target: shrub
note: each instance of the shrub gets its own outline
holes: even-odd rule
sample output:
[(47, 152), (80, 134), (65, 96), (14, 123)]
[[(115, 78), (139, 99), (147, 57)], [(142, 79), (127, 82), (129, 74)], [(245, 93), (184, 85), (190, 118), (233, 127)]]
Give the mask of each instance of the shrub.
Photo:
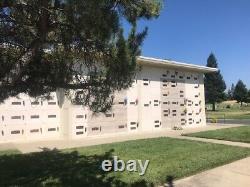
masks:
[(214, 117), (212, 118), (211, 118), (210, 122), (213, 123), (217, 123), (218, 121), (218, 119)]

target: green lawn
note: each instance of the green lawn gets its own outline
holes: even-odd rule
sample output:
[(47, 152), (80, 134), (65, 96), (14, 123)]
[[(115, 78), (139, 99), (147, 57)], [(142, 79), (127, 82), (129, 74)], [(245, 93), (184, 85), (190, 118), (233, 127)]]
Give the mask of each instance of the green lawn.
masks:
[[(114, 186), (146, 186), (154, 184), (161, 184), (167, 181), (171, 184), (172, 179), (177, 179), (187, 176), (246, 157), (250, 155), (250, 149), (216, 144), (169, 138), (156, 138), (150, 139), (130, 141), (119, 143), (108, 144), (60, 151), (56, 150), (45, 150), (39, 153), (4, 155), (0, 156), (0, 186), (18, 186), (22, 185), (33, 186)], [(126, 161), (132, 159), (150, 160), (149, 166), (145, 175), (141, 177), (135, 172), (131, 173), (127, 172), (116, 173), (112, 172), (103, 172), (100, 167), (103, 160), (108, 159), (112, 159), (113, 154)]]
[(8, 150), (0, 151), (0, 156), (6, 155), (10, 155), (22, 153), (20, 151), (12, 149)]
[(250, 119), (250, 111), (209, 111), (207, 112), (206, 113), (207, 117), (209, 118), (224, 119), (224, 118), (227, 119)]
[[(221, 103), (217, 105), (217, 107), (216, 111), (214, 111), (208, 110), (206, 113), (207, 117), (212, 118), (218, 118), (216, 119), (222, 118), (223, 120), (224, 116), (226, 119), (250, 119), (250, 103), (249, 106), (243, 106), (241, 107), (239, 103), (229, 104), (223, 103)], [(230, 106), (229, 108), (226, 106)], [(208, 104), (207, 106), (209, 106)]]
[(214, 139), (225, 140), (237, 142), (243, 142), (250, 143), (250, 126), (242, 126), (240, 127), (236, 127), (223, 129), (207, 131), (195, 133), (187, 134), (184, 136), (189, 136), (205, 138)]

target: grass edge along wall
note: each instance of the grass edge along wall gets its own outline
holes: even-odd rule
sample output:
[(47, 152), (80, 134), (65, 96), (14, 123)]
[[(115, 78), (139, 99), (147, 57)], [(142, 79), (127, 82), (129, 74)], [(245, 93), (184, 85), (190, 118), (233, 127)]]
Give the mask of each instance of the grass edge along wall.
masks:
[(19, 98), (9, 98), (4, 104), (0, 105), (0, 142), (43, 140), (63, 138), (75, 139), (93, 135), (99, 135), (111, 133), (131, 133), (141, 131), (152, 131), (166, 129), (170, 129), (174, 127), (190, 127), (206, 125), (205, 116), (205, 108), (204, 87), (203, 78), (205, 73), (209, 73), (216, 72), (218, 69), (201, 66), (159, 59), (144, 57), (138, 57), (137, 62), (141, 67), (141, 71), (137, 73), (136, 78), (132, 86), (128, 89), (115, 94), (114, 104), (112, 109), (109, 113), (93, 116), (89, 110), (85, 107), (71, 104), (64, 96), (63, 90), (59, 90), (54, 94), (54, 98), (48, 101), (34, 100), (26, 95), (20, 95)]

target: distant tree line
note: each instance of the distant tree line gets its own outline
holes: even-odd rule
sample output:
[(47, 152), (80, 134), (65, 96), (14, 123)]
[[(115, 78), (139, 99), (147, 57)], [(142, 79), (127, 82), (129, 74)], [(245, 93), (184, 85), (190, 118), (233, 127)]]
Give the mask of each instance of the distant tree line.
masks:
[[(225, 92), (226, 88), (226, 85), (222, 75), (219, 70), (215, 73), (211, 73), (205, 74), (204, 82), (206, 103), (211, 104), (212, 104), (212, 110), (215, 111), (216, 107), (216, 103), (219, 103), (226, 100), (237, 100), (237, 102), (241, 104), (241, 107), (245, 101), (245, 103), (250, 103), (250, 90), (248, 90), (246, 86), (243, 82), (242, 80), (239, 80), (236, 85), (232, 84), (230, 88), (229, 88), (227, 92)], [(214, 54), (212, 53), (208, 56), (207, 63), (207, 67), (216, 68), (218, 68), (218, 65), (217, 60)]]
[(243, 82), (242, 80), (239, 80), (236, 85), (236, 87), (233, 83), (231, 86), (228, 90), (226, 94), (226, 99), (229, 100), (237, 100), (237, 102), (241, 103), (241, 107), (243, 103), (243, 102), (248, 103), (250, 103), (250, 90), (248, 90), (246, 86)]

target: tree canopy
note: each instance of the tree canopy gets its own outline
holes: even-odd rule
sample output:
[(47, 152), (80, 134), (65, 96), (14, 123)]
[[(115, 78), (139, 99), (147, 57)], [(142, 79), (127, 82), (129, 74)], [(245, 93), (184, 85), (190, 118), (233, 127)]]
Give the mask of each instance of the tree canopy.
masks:
[(235, 88), (234, 84), (232, 83), (231, 87), (228, 89), (227, 95), (227, 99), (231, 100), (235, 99), (233, 97), (233, 95)]
[[(205, 74), (204, 84), (205, 88), (206, 102), (209, 103), (213, 104), (213, 110), (215, 110), (215, 103), (223, 101), (225, 98), (225, 94), (224, 92), (226, 88), (226, 85), (220, 72), (220, 71), (213, 73)], [(207, 67), (218, 68), (217, 60), (213, 53), (211, 53), (208, 58), (207, 61)]]
[[(127, 88), (131, 85), (136, 71), (136, 56), (140, 54), (140, 47), (147, 33), (147, 28), (137, 33), (137, 24), (138, 20), (143, 19), (149, 20), (158, 17), (163, 3), (161, 0), (128, 0), (124, 1), (112, 0), (86, 0), (82, 1), (76, 0), (0, 0), (0, 102), (11, 96), (16, 96), (20, 93), (24, 93), (34, 97), (49, 98), (51, 92), (55, 91), (59, 88), (65, 89), (67, 97), (71, 99), (72, 102), (85, 105), (95, 112), (105, 111), (111, 107), (113, 99), (112, 95), (115, 91)], [(130, 29), (128, 37), (124, 38), (122, 21), (127, 21), (130, 25)]]
[(242, 80), (239, 80), (236, 85), (234, 91), (233, 95), (236, 100), (241, 103), (241, 107), (242, 105), (243, 102), (247, 102), (248, 96), (248, 91), (245, 84), (244, 84)]

